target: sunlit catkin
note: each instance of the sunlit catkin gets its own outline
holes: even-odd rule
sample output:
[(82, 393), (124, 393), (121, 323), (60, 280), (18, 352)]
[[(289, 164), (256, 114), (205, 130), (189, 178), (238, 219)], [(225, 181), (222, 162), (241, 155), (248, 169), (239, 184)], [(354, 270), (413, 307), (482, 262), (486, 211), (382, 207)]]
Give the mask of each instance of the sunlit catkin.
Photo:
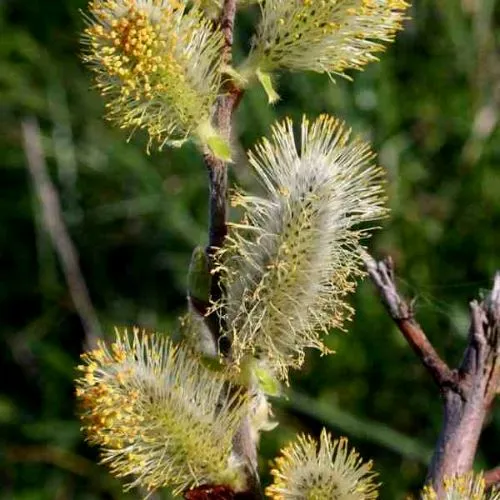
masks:
[(237, 490), (244, 486), (238, 461), (232, 454), (232, 439), (246, 410), (246, 402), (233, 391), (231, 396), (223, 378), (205, 367), (182, 346), (175, 346), (163, 336), (145, 334), (135, 330), (131, 338), (124, 332), (117, 332), (115, 342), (108, 347), (102, 342), (98, 348), (83, 355), (83, 365), (79, 367), (81, 374), (76, 383), (83, 427), (89, 442), (100, 446), (102, 462), (107, 464), (114, 475), (128, 479), (128, 487), (141, 486), (149, 490), (168, 486), (178, 492), (203, 484), (226, 484)]
[(232, 203), (243, 207), (245, 215), (242, 223), (233, 225), (221, 256), (226, 296), (224, 307), (226, 324), (231, 342), (233, 358), (237, 364), (247, 356), (262, 358), (285, 379), (288, 367), (301, 367), (305, 348), (313, 347), (327, 353), (319, 335), (333, 327), (341, 327), (345, 319), (350, 317), (352, 311), (345, 301), (346, 295), (354, 290), (357, 277), (361, 274), (360, 253), (360, 240), (369, 233), (367, 226), (360, 228), (359, 224), (378, 219), (385, 215), (382, 172), (373, 162), (374, 157), (367, 144), (355, 139), (351, 140), (349, 131), (336, 119), (323, 115), (311, 124), (305, 117), (302, 123), (300, 148), (295, 142), (292, 123), (289, 119), (274, 127), (271, 141), (263, 139), (248, 156), (265, 192), (263, 196), (237, 194)]
[(319, 448), (317, 442), (309, 436), (302, 435), (298, 437), (297, 441), (287, 446), (281, 451), (281, 455), (276, 459), (271, 473), (274, 478), (273, 482), (266, 490), (266, 495), (273, 500), (368, 500), (378, 498), (378, 484), (374, 482), (376, 475), (372, 470), (372, 463), (363, 461), (354, 449), (349, 449), (347, 439), (332, 440), (331, 436), (323, 429), (320, 438)]
[(421, 500), (454, 500), (500, 500), (500, 489), (494, 487), (488, 491), (483, 475), (470, 472), (465, 474), (459, 475), (452, 478), (445, 478), (443, 486), (443, 491), (439, 497), (432, 487), (426, 486), (422, 492)]
[(368, 63), (377, 60), (376, 54), (384, 50), (384, 43), (393, 41), (396, 32), (402, 28), (402, 22), (409, 4), (402, 0), (266, 0), (262, 5), (262, 17), (251, 55), (242, 69), (246, 77), (250, 77), (254, 71), (264, 84), (262, 76), (279, 69), (314, 71), (331, 75), (346, 76), (346, 69), (360, 69)]
[(107, 99), (107, 117), (123, 128), (147, 130), (151, 145), (181, 142), (190, 137), (205, 144), (209, 144), (212, 137), (217, 135), (210, 125), (211, 112), (220, 86), (220, 52), (223, 42), (222, 34), (202, 14), (198, 9), (185, 10), (184, 2), (176, 0), (92, 0), (89, 5), (88, 25), (83, 38), (85, 47), (84, 60), (90, 65), (96, 76), (97, 87)]

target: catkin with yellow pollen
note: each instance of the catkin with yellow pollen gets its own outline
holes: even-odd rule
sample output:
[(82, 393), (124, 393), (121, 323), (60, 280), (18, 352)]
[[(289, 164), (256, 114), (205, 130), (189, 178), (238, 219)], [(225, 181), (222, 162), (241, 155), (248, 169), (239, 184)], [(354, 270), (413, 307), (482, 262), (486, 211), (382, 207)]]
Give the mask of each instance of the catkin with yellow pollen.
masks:
[(240, 70), (244, 79), (251, 79), (254, 74), (262, 81), (271, 101), (278, 97), (272, 89), (269, 74), (280, 69), (296, 71), (313, 71), (346, 77), (346, 69), (361, 69), (368, 63), (377, 60), (376, 54), (385, 49), (384, 43), (393, 41), (397, 31), (401, 30), (409, 4), (403, 0), (266, 0), (262, 7), (262, 16), (252, 51), (247, 61)]
[(319, 446), (315, 440), (305, 435), (300, 435), (297, 441), (286, 446), (275, 461), (271, 474), (274, 478), (273, 482), (266, 490), (266, 496), (274, 500), (370, 500), (378, 498), (378, 484), (373, 481), (377, 475), (372, 470), (372, 463), (363, 461), (355, 450), (349, 447), (346, 438), (332, 440), (331, 436), (324, 429), (321, 433)]
[(497, 487), (487, 488), (486, 483), (482, 474), (474, 474), (472, 471), (468, 473), (445, 478), (443, 484), (443, 490), (439, 497), (435, 491), (431, 486), (424, 487), (421, 496), (421, 500), (438, 500), (438, 498), (443, 500), (500, 500), (500, 488)]
[(101, 342), (98, 348), (83, 355), (76, 391), (83, 428), (89, 442), (100, 447), (103, 464), (107, 464), (114, 475), (128, 479), (127, 487), (141, 486), (149, 490), (169, 486), (178, 492), (204, 484), (225, 484), (236, 490), (244, 487), (244, 480), (239, 461), (232, 453), (232, 440), (247, 409), (247, 400), (235, 391), (230, 391), (224, 378), (205, 367), (183, 345), (175, 346), (163, 336), (146, 334), (135, 330), (131, 338), (125, 332), (117, 332), (115, 342), (109, 346)]
[(210, 125), (210, 118), (220, 84), (220, 52), (223, 42), (222, 33), (196, 9), (186, 11), (183, 3), (176, 0), (92, 0), (89, 5), (88, 25), (84, 33), (85, 54), (84, 59), (96, 74), (97, 87), (107, 99), (107, 117), (124, 129), (146, 129), (150, 139), (150, 145), (157, 144), (161, 147), (167, 143), (175, 144), (192, 136), (201, 143), (207, 143), (209, 138), (217, 135)]

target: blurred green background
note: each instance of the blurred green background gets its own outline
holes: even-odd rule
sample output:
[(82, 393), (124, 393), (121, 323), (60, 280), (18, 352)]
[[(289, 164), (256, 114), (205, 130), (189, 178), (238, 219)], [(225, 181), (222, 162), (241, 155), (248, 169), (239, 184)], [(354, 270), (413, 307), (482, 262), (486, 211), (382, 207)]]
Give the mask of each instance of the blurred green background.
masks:
[[(75, 413), (72, 382), (85, 336), (56, 254), (43, 226), (40, 207), (26, 164), (21, 123), (34, 115), (39, 122), (45, 161), (60, 196), (65, 223), (79, 253), (82, 271), (102, 329), (110, 335), (113, 325), (134, 325), (169, 332), (185, 309), (185, 278), (192, 247), (207, 242), (207, 174), (194, 147), (145, 155), (145, 138), (137, 134), (128, 144), (126, 134), (109, 126), (102, 118), (103, 104), (79, 58), (84, 0), (40, 2), (0, 0), (0, 303), (2, 390), (0, 397), (0, 499), (136, 499), (137, 493), (127, 495), (96, 461), (97, 453), (84, 444)], [(278, 83), (282, 101), (270, 108), (260, 87), (247, 92), (237, 114), (235, 143), (240, 153), (231, 175), (236, 183), (251, 188), (253, 180), (242, 153), (266, 132), (276, 118), (328, 112), (343, 117), (356, 132), (371, 141), (388, 173), (391, 216), (369, 245), (375, 256), (390, 254), (395, 258), (401, 289), (416, 299), (417, 317), (449, 364), (456, 365), (460, 359), (468, 323), (467, 302), (489, 286), (500, 263), (500, 5), (495, 0), (415, 0), (407, 27), (381, 59), (349, 82), (312, 74), (282, 75)], [(280, 428), (263, 435), (261, 447), (263, 481), (267, 481), (267, 463), (298, 430), (318, 434), (324, 424), (336, 435), (347, 435), (365, 458), (373, 458), (381, 475), (383, 499), (398, 499), (417, 491), (440, 427), (441, 412), (437, 390), (396, 329), (387, 318), (369, 282), (364, 282), (352, 300), (357, 312), (348, 334), (333, 331), (327, 342), (338, 354), (321, 358), (312, 352), (303, 371), (293, 375), (288, 398), (274, 403)], [(476, 466), (484, 469), (500, 463), (500, 411), (493, 412), (482, 438)], [(259, 10), (253, 9), (238, 16), (237, 58), (245, 54)]]

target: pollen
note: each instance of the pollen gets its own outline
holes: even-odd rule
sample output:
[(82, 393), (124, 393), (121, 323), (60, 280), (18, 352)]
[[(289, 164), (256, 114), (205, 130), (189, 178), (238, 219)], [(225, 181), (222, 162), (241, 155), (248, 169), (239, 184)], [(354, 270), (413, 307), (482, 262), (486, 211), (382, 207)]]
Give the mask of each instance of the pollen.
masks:
[[(443, 482), (443, 491), (440, 497), (444, 500), (500, 500), (500, 489), (497, 487), (487, 489), (486, 483), (482, 474), (476, 474), (470, 472), (465, 474), (459, 475), (452, 477), (446, 477)], [(422, 492), (421, 500), (437, 500), (438, 496), (435, 491), (431, 486), (425, 486)]]

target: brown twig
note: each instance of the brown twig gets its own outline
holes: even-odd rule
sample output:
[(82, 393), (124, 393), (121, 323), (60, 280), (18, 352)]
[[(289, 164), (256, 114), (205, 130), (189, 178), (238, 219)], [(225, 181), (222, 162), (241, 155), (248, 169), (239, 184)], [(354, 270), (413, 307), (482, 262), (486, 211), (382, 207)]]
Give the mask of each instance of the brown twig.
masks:
[(484, 474), (484, 478), (486, 485), (488, 488), (499, 484), (500, 482), (500, 466), (499, 466), (485, 472)]
[(31, 177), (33, 188), (37, 195), (42, 213), (42, 220), (62, 267), (69, 291), (85, 332), (85, 341), (87, 348), (95, 345), (96, 341), (101, 335), (101, 327), (90, 298), (88, 290), (79, 265), (78, 254), (64, 222), (60, 201), (57, 191), (50, 178), (45, 161), (45, 157), (41, 141), (41, 134), (38, 122), (35, 117), (29, 117), (22, 120), (22, 130), (27, 167)]
[[(207, 150), (204, 155), (204, 161), (209, 174), (210, 195), (209, 208), (209, 240), (207, 251), (213, 262), (213, 254), (222, 246), (227, 235), (227, 164)], [(224, 82), (222, 95), (218, 99), (214, 115), (217, 128), (222, 137), (228, 141), (231, 141), (232, 122), (232, 116), (242, 97), (242, 89), (236, 86), (232, 79), (228, 78)], [(220, 27), (224, 36), (224, 44), (221, 55), (223, 65), (230, 66), (232, 59), (232, 52), (234, 25), (236, 10), (236, 0), (225, 0), (223, 6), (219, 22)], [(214, 317), (218, 314), (214, 311), (207, 319), (207, 326), (211, 329), (216, 344), (223, 355), (228, 355), (230, 351), (230, 345), (226, 338), (221, 338), (223, 329), (219, 324), (219, 320), (214, 321)], [(222, 296), (223, 292), (220, 282), (220, 275), (216, 272), (213, 276), (210, 294), (211, 302), (217, 302)]]
[[(458, 369), (451, 370), (439, 356), (423, 331), (414, 318), (412, 307), (400, 296), (395, 283), (392, 259), (377, 262), (367, 254), (363, 258), (371, 280), (375, 285), (389, 314), (432, 377), (438, 386), (443, 399), (444, 413), (442, 428), (427, 475), (427, 482), (431, 484), (441, 499), (444, 478), (468, 472), (472, 467), (483, 425), (492, 402), (500, 387), (500, 273), (496, 273), (492, 290), (488, 297), (481, 302), (474, 301), (470, 303), (471, 324), (463, 359)], [(500, 480), (500, 472), (491, 472), (491, 481)], [(493, 479), (497, 473), (499, 479)]]
[(425, 333), (415, 319), (412, 306), (399, 295), (394, 279), (394, 271), (392, 259), (389, 257), (382, 261), (377, 262), (366, 253), (364, 260), (366, 268), (372, 281), (375, 285), (384, 304), (389, 314), (405, 338), (435, 381), (439, 388), (447, 385), (454, 384), (456, 378), (445, 362), (440, 357), (428, 339)]
[(255, 497), (247, 492), (238, 493), (233, 491), (232, 489), (226, 486), (220, 485), (210, 486), (212, 485), (205, 485), (188, 491), (185, 495), (185, 500), (254, 500)]

